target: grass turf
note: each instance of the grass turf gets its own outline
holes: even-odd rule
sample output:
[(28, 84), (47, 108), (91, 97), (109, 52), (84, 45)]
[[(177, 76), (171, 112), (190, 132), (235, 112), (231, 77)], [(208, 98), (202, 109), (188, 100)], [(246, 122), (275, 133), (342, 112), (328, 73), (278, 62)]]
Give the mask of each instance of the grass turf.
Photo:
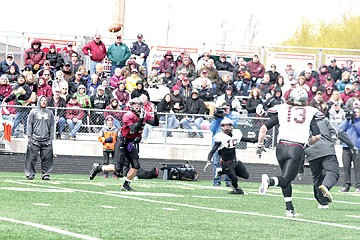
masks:
[(104, 179), (100, 176), (91, 181), (84, 175), (52, 175), (52, 181), (33, 180), (28, 182), (21, 173), (0, 173), (0, 239), (157, 239), (299, 239), (356, 239), (360, 233), (360, 194), (352, 193), (338, 193), (336, 188), (332, 192), (334, 200), (329, 209), (317, 209), (317, 203), (313, 198), (312, 185), (293, 185), (293, 201), (297, 212), (302, 215), (297, 218), (285, 218), (284, 204), (280, 188), (271, 187), (267, 195), (257, 195), (258, 183), (240, 183), (241, 187), (249, 194), (245, 196), (228, 194), (231, 189), (224, 187), (212, 187), (212, 181), (183, 182), (179, 181), (165, 181), (158, 179), (133, 181), (132, 186), (138, 192), (119, 192), (122, 180)]

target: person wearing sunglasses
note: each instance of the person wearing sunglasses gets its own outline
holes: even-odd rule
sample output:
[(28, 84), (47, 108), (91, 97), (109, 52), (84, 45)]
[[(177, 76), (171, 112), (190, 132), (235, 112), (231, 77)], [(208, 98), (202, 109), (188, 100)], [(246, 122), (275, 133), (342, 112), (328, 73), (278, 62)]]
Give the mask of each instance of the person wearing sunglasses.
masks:
[(112, 75), (113, 77), (115, 68), (119, 68), (121, 69), (126, 66), (126, 62), (130, 57), (130, 50), (126, 44), (122, 42), (122, 35), (120, 34), (116, 34), (115, 39), (115, 43), (114, 43), (108, 48), (107, 55), (108, 58), (111, 62), (111, 77)]

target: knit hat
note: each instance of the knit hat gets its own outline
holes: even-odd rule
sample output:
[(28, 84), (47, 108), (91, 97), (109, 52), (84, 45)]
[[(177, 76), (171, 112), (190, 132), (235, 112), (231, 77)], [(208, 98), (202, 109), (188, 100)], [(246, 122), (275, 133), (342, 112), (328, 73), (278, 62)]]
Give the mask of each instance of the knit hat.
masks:
[(51, 49), (54, 48), (55, 49), (56, 48), (54, 44), (51, 44), (49, 48)]
[(114, 117), (110, 115), (109, 115), (105, 118), (105, 122), (106, 121), (110, 119), (113, 121), (114, 121)]
[(172, 87), (172, 88), (173, 93), (175, 90), (180, 90), (180, 87), (176, 85)]

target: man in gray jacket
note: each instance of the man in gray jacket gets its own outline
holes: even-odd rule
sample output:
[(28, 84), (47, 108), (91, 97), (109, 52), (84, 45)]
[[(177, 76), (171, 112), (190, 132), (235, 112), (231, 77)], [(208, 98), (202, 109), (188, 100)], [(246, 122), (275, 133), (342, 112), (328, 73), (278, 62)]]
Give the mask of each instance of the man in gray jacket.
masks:
[(50, 180), (50, 173), (53, 168), (53, 147), (52, 142), (54, 137), (55, 123), (53, 112), (47, 108), (47, 98), (44, 96), (40, 96), (38, 99), (37, 107), (30, 112), (27, 119), (27, 130), (28, 144), (25, 159), (25, 166), (24, 168), (25, 174), (28, 180), (33, 180), (36, 174), (35, 169), (35, 165), (40, 151), (42, 175), (42, 180)]
[(330, 190), (338, 182), (339, 176), (339, 165), (336, 154), (335, 149), (334, 143), (338, 138), (342, 141), (348, 145), (352, 152), (356, 153), (357, 149), (356, 148), (348, 136), (343, 132), (338, 132), (335, 127), (330, 123), (328, 118), (325, 118), (317, 123), (321, 133), (321, 137), (319, 141), (305, 149), (305, 154), (307, 157), (313, 177), (314, 193), (315, 199), (321, 204), (317, 207), (320, 209), (324, 209), (329, 208), (328, 204), (332, 202), (332, 198)]

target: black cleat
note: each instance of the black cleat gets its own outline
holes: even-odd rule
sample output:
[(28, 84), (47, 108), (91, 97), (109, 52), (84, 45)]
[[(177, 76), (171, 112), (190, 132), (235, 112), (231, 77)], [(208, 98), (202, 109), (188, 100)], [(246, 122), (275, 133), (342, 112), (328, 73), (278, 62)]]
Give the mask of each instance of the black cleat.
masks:
[(231, 194), (235, 194), (244, 195), (245, 194), (243, 190), (239, 187), (234, 189), (229, 193)]
[(130, 187), (130, 185), (123, 185), (120, 190), (123, 191), (136, 191)]
[(99, 164), (98, 163), (94, 163), (92, 168), (90, 172), (90, 180), (93, 180), (98, 173), (101, 172), (101, 169)]
[(51, 180), (50, 177), (51, 176), (46, 175), (42, 177), (42, 180), (48, 181)]

